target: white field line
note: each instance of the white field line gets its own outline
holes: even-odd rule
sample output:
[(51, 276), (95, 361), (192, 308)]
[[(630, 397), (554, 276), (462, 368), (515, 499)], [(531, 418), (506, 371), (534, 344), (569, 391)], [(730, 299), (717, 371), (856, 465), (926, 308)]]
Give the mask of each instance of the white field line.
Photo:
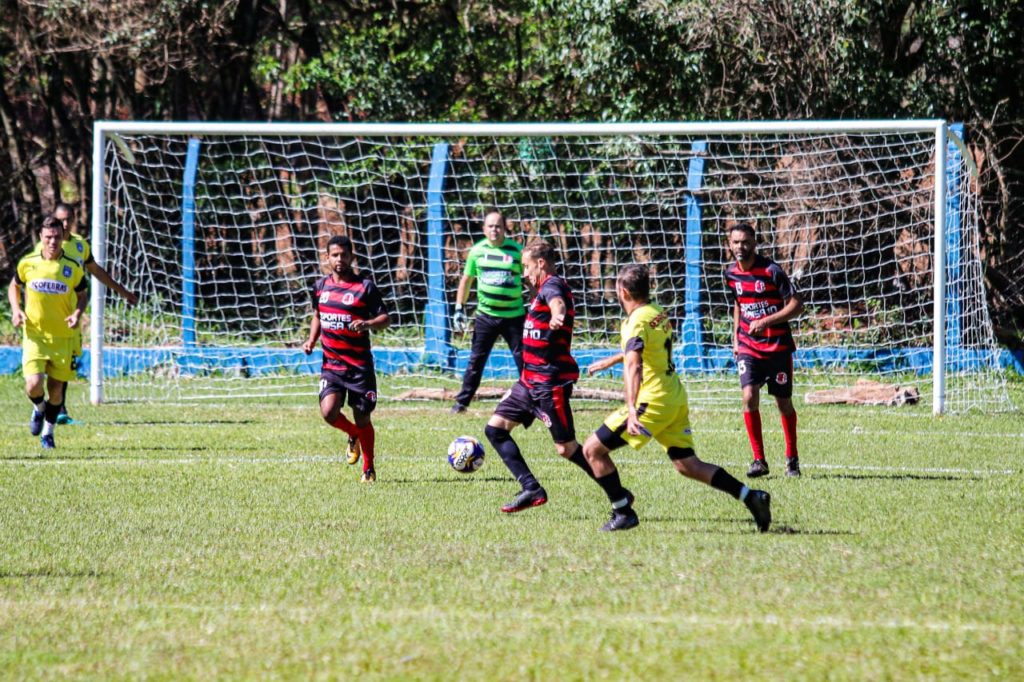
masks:
[[(229, 456), (189, 457), (125, 457), (113, 454), (97, 458), (55, 458), (43, 456), (33, 460), (17, 459), (0, 459), (0, 464), (32, 466), (63, 465), (102, 465), (111, 466), (223, 464), (295, 464), (340, 463), (344, 461), (344, 456), (336, 455)], [(1019, 474), (1016, 469), (983, 469), (862, 465), (823, 463), (807, 463), (800, 461), (803, 470), (812, 469), (931, 474), (957, 474), (981, 476), (1002, 476)], [(655, 457), (641, 459), (616, 456), (615, 462), (634, 466), (652, 466), (663, 467), (668, 465), (667, 460), (658, 453)], [(386, 461), (438, 462), (439, 466), (445, 463), (444, 456), (400, 455), (395, 456), (379, 455), (376, 459)], [(723, 466), (737, 468), (747, 466), (745, 462), (715, 462)]]
[[(862, 620), (833, 616), (813, 618), (803, 618), (765, 614), (757, 616), (723, 617), (681, 613), (668, 615), (636, 613), (615, 613), (612, 618), (613, 622), (736, 628), (751, 626), (765, 626), (819, 630), (916, 630), (940, 632), (989, 632), (1013, 634), (1024, 633), (1024, 624), (1016, 623), (954, 622), (897, 618), (882, 620)], [(101, 609), (105, 612), (163, 611), (181, 611), (197, 613), (275, 614), (308, 620), (325, 614), (324, 609), (277, 604), (203, 604), (82, 600), (61, 600), (60, 605), (70, 609)], [(495, 613), (487, 612), (428, 608), (424, 609), (371, 609), (371, 618), (378, 620), (398, 620), (421, 619), (436, 623), (444, 621), (446, 617), (458, 622), (497, 618)], [(575, 612), (563, 614), (561, 620), (588, 624), (608, 623), (608, 613), (596, 614)], [(37, 603), (32, 601), (4, 599), (0, 602), (9, 612), (15, 607), (28, 607), (39, 610)], [(543, 614), (536, 613), (529, 620), (541, 623), (544, 619)], [(518, 616), (525, 617), (527, 613), (517, 612)]]

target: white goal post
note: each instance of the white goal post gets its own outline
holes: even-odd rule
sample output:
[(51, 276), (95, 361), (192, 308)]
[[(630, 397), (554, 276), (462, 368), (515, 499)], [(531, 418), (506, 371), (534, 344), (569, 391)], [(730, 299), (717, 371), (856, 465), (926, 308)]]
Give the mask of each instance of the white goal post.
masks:
[[(960, 129), (938, 120), (598, 124), (317, 124), (98, 121), (93, 132), (92, 243), (96, 259), (143, 299), (131, 310), (93, 281), (89, 366), (92, 402), (312, 394), (319, 355), (305, 357), (299, 347), (307, 331), (310, 286), (322, 272), (323, 245), (334, 234), (347, 234), (355, 244), (358, 269), (370, 270), (392, 312), (393, 327), (373, 338), (378, 372), (388, 377), (382, 398), (403, 388), (457, 387), (468, 353), (466, 340), (450, 332), (451, 302), (468, 246), (480, 238), (481, 213), (492, 207), (505, 213), (515, 239), (548, 238), (557, 246), (578, 307), (574, 350), (582, 366), (614, 350), (620, 316), (614, 296), (614, 274), (627, 262), (650, 264), (658, 298), (677, 326), (676, 363), (696, 404), (739, 400), (730, 340), (731, 312), (721, 277), (729, 258), (723, 239), (728, 226), (744, 220), (756, 224), (761, 250), (789, 272), (807, 307), (795, 322), (797, 392), (850, 386), (858, 377), (916, 386), (933, 412), (1012, 409), (986, 305), (978, 240), (977, 189)], [(507, 351), (496, 349), (484, 379), (507, 383), (515, 374)]]

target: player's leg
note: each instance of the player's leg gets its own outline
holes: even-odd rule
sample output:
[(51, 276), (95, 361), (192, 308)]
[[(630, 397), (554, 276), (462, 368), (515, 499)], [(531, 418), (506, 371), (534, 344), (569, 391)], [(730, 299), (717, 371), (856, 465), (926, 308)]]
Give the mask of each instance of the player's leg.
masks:
[(371, 419), (371, 415), (375, 408), (377, 399), (375, 374), (369, 374), (360, 378), (358, 382), (350, 384), (349, 403), (353, 410), (353, 417), (357, 431), (356, 436), (363, 460), (363, 468), (361, 482), (372, 483), (376, 481), (375, 462), (375, 430)]
[[(634, 497), (632, 493), (622, 486), (618, 470), (610, 456), (611, 451), (623, 446), (627, 443), (609, 427), (607, 421), (589, 436), (583, 446), (583, 452), (593, 471), (594, 480), (598, 483), (606, 495), (612, 508), (611, 517), (601, 530), (606, 531), (626, 530), (639, 525), (639, 519), (632, 507)], [(608, 419), (616, 417), (614, 412)]]
[(478, 390), (486, 363), (492, 349), (501, 332), (501, 319), (482, 313), (477, 313), (474, 323), (471, 351), (460, 392), (457, 395), (451, 411), (455, 413), (463, 412), (469, 405)]
[(512, 354), (519, 373), (521, 374), (523, 366), (522, 353), (523, 343), (522, 339), (523, 327), (525, 320), (525, 316), (521, 316), (516, 318), (504, 319), (501, 328), (501, 335), (507, 344)]
[[(63, 399), (60, 406), (57, 421), (59, 425), (73, 424), (74, 420), (70, 416), (67, 411), (66, 406), (69, 382), (65, 381), (63, 388)], [(74, 340), (74, 344), (71, 361), (71, 368), (72, 372), (77, 372), (79, 360), (82, 354), (83, 334), (80, 328)]]
[(737, 362), (742, 393), (744, 421), (753, 456), (753, 460), (747, 472), (747, 476), (753, 478), (766, 475), (770, 472), (765, 458), (762, 425), (759, 407), (759, 398), (760, 386), (764, 383), (761, 364), (757, 358), (745, 355), (739, 355)]
[(348, 391), (340, 375), (330, 370), (324, 369), (321, 374), (319, 401), (322, 418), (331, 426), (344, 432), (348, 437), (348, 442), (346, 454), (348, 463), (353, 464), (359, 459), (360, 454), (356, 437), (358, 429), (344, 414), (342, 410)]
[(510, 502), (502, 506), (502, 511), (508, 513), (516, 512), (546, 503), (547, 499), (546, 492), (539, 483), (527, 464), (517, 444), (511, 435), (511, 431), (521, 424), (529, 425), (534, 421), (532, 400), (525, 386), (517, 382), (505, 395), (499, 403), (484, 429), (486, 437), (505, 465), (521, 487), (520, 493)]
[(44, 409), (44, 421), (40, 437), (41, 444), (44, 449), (55, 449), (54, 432), (61, 401), (63, 397), (63, 391), (64, 379), (49, 374), (46, 378), (47, 397)]
[(29, 429), (32, 436), (39, 436), (42, 430), (43, 426), (45, 411), (45, 381), (46, 377), (45, 373), (33, 371), (38, 368), (31, 368), (32, 374), (25, 373), (25, 388), (26, 394), (33, 405), (33, 411), (29, 423)]
[(781, 423), (785, 442), (785, 454), (787, 463), (786, 476), (797, 477), (801, 475), (797, 445), (797, 414), (792, 399), (793, 384), (792, 363), (792, 354), (786, 354), (777, 359), (773, 373), (768, 384), (768, 393), (774, 397), (779, 410)]
[(770, 496), (767, 492), (748, 488), (720, 466), (700, 460), (691, 446), (685, 448), (673, 446), (668, 451), (668, 455), (677, 471), (683, 475), (706, 484), (730, 495), (744, 503), (752, 515), (760, 532), (766, 532), (771, 524)]

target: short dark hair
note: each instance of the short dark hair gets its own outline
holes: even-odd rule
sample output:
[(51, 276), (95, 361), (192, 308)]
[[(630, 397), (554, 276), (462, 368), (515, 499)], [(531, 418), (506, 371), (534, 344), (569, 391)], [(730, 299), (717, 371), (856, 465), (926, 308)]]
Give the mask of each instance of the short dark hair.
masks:
[(329, 240), (325, 249), (329, 252), (331, 247), (336, 245), (347, 251), (351, 252), (353, 251), (351, 239), (349, 237), (341, 235), (334, 235)]
[(756, 239), (756, 232), (754, 226), (748, 222), (738, 222), (728, 229), (730, 234), (733, 231), (739, 231), (743, 232), (752, 238)]
[(481, 224), (485, 223), (486, 217), (492, 214), (497, 214), (501, 220), (502, 227), (507, 229), (507, 220), (504, 214), (499, 210), (495, 208), (489, 208), (484, 211), (483, 216), (481, 220)]
[(54, 208), (53, 214), (61, 210), (63, 210), (68, 213), (69, 216), (74, 214), (74, 208), (68, 203), (61, 201), (56, 204)]
[(650, 275), (648, 267), (636, 264), (632, 264), (624, 267), (619, 273), (617, 280), (619, 285), (629, 294), (632, 299), (639, 301), (650, 301)]
[(550, 263), (556, 263), (558, 259), (557, 251), (551, 243), (543, 239), (534, 239), (523, 248), (523, 256), (527, 255), (533, 260), (543, 259)]
[(41, 226), (40, 231), (48, 229), (55, 229), (64, 232), (64, 226), (63, 222), (57, 219), (52, 216), (48, 216), (48, 217), (44, 219)]

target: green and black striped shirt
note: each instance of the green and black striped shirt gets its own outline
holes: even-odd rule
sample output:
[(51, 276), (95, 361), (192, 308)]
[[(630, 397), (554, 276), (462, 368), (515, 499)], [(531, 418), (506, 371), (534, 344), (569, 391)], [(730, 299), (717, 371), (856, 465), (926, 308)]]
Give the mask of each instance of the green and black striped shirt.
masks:
[(507, 237), (500, 247), (492, 247), (486, 238), (478, 242), (470, 249), (463, 274), (477, 279), (478, 311), (495, 317), (508, 318), (518, 317), (525, 314), (522, 283), (522, 246)]

